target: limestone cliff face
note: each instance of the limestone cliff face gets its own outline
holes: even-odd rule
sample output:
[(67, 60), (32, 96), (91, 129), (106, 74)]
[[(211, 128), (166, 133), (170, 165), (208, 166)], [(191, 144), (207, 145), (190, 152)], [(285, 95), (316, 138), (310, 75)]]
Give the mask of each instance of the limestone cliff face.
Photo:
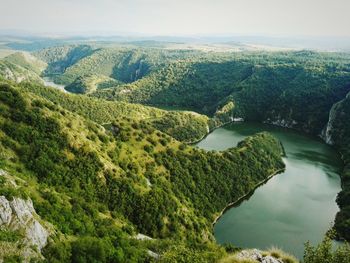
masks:
[[(31, 258), (41, 258), (41, 251), (45, 246), (47, 244), (50, 233), (48, 224), (44, 224), (35, 210), (33, 206), (32, 200), (15, 197), (11, 199), (1, 195), (0, 198), (0, 230), (8, 233), (12, 233), (19, 236), (18, 240), (12, 242), (0, 240), (0, 263), (5, 256), (14, 255), (20, 256), (25, 262), (29, 262)], [(6, 173), (2, 170), (0, 176), (4, 176)]]
[(338, 109), (339, 106), (342, 101), (340, 101), (332, 106), (332, 107), (329, 114), (329, 118), (327, 123), (325, 127), (322, 131), (320, 135), (323, 140), (328, 144), (333, 145), (334, 143), (333, 132), (335, 117), (337, 113)]

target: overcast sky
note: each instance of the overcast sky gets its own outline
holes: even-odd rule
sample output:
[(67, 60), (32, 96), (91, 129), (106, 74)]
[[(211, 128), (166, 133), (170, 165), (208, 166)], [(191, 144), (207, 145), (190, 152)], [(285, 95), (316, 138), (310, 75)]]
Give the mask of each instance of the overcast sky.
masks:
[(105, 33), (138, 33), (152, 35), (251, 35), (308, 36), (350, 36), (350, 0), (0, 0), (0, 30), (21, 30), (42, 33)]

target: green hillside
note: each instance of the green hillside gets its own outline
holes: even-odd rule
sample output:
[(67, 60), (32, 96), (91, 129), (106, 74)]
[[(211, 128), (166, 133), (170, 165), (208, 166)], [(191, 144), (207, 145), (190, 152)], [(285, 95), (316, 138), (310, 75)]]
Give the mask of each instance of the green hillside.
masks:
[(39, 75), (43, 72), (42, 71), (46, 69), (47, 65), (45, 62), (35, 57), (29, 53), (23, 52), (17, 52), (15, 53), (10, 55), (4, 58), (4, 61), (7, 61), (22, 67)]
[[(72, 45), (45, 49), (32, 53), (36, 58), (26, 53), (15, 53), (0, 61), (0, 77), (3, 81), (0, 94), (0, 175), (3, 169), (7, 174), (5, 179), (0, 179), (0, 192), (9, 199), (15, 197), (30, 198), (43, 222), (53, 226), (52, 235), (43, 253), (50, 262), (80, 262), (76, 255), (88, 262), (141, 262), (154, 260), (148, 251), (156, 251), (164, 262), (214, 262), (220, 259), (225, 262), (235, 258), (213, 242), (211, 222), (227, 204), (247, 193), (259, 182), (284, 167), (280, 157), (282, 153), (281, 144), (266, 133), (247, 138), (236, 147), (220, 152), (199, 150), (188, 145), (201, 139), (216, 127), (239, 117), (249, 121), (265, 122), (302, 131), (315, 136), (320, 136), (341, 153), (345, 166), (342, 175), (342, 191), (336, 199), (340, 209), (335, 221), (336, 237), (350, 240), (349, 130), (350, 55), (345, 53), (323, 53), (307, 51), (221, 53), (153, 48), (113, 47), (99, 44), (89, 45)], [(66, 89), (76, 95), (42, 86), (40, 74), (67, 85)], [(0, 228), (0, 252), (12, 245), (10, 236), (17, 240), (21, 240), (21, 233), (3, 232)], [(156, 239), (147, 241), (139, 241), (133, 238), (138, 232)], [(15, 256), (24, 252), (19, 244), (11, 253)], [(192, 109), (196, 111), (163, 110), (152, 106), (168, 109)], [(306, 253), (314, 253), (310, 246)]]
[(80, 94), (87, 94), (95, 91), (99, 89), (109, 88), (117, 86), (122, 82), (120, 82), (112, 78), (102, 75), (84, 75), (79, 77), (78, 77), (71, 83), (65, 87), (65, 91), (66, 90), (73, 93)]
[(33, 81), (37, 83), (41, 83), (43, 81), (42, 80), (38, 74), (21, 66), (5, 60), (0, 60), (0, 76), (1, 78), (17, 82), (28, 81)]
[(183, 142), (191, 142), (199, 140), (203, 137), (211, 130), (222, 123), (218, 120), (214, 120), (204, 115), (184, 111), (180, 112), (174, 111), (167, 111), (138, 104), (133, 104), (122, 102), (116, 102), (101, 100), (85, 96), (63, 93), (57, 90), (33, 83), (21, 83), (20, 85), (24, 90), (29, 91), (45, 98), (61, 106), (70, 111), (74, 112), (100, 124), (108, 124), (119, 117), (127, 117), (136, 120), (148, 120), (154, 127)]
[(136, 49), (132, 48), (118, 47), (118, 48), (83, 45), (77, 45), (73, 46), (65, 46), (45, 49), (34, 53), (34, 55), (48, 63), (48, 67), (43, 74), (54, 77), (54, 80), (58, 83), (67, 85), (74, 82), (78, 77), (96, 75), (100, 75), (113, 78), (117, 81), (125, 83), (129, 83), (142, 78), (152, 71), (169, 62), (169, 61), (191, 56), (198, 53), (194, 51), (151, 49), (146, 50), (141, 48)]
[[(203, 262), (211, 261), (226, 254), (212, 243), (211, 224), (214, 218), (227, 204), (252, 190), (256, 184), (285, 167), (280, 157), (283, 151), (280, 143), (268, 134), (264, 133), (248, 138), (236, 147), (222, 152), (207, 152), (184, 145), (152, 127), (148, 122), (117, 116), (111, 124), (102, 126), (67, 110), (41, 97), (9, 84), (1, 84), (0, 89), (0, 141), (1, 153), (0, 166), (17, 182), (15, 187), (2, 180), (1, 194), (8, 198), (18, 197), (32, 199), (38, 214), (42, 219), (52, 224), (55, 230), (50, 239), (50, 243), (44, 251), (46, 258), (55, 262), (76, 261), (78, 256), (87, 261), (110, 262), (143, 261), (147, 258), (146, 243), (134, 240), (129, 236), (139, 232), (155, 238), (170, 239), (165, 243), (150, 242), (150, 246), (159, 253), (164, 253), (165, 262), (168, 255), (173, 255), (171, 251), (182, 247), (187, 259), (195, 257)], [(212, 186), (208, 192), (208, 185)]]
[[(49, 76), (55, 77), (55, 76), (63, 74), (67, 68), (73, 65), (85, 57), (91, 55), (95, 50), (91, 46), (85, 45), (68, 45), (66, 46), (62, 46), (43, 49), (39, 51), (34, 52), (33, 55), (46, 62), (48, 65), (44, 72), (43, 71), (44, 75)], [(66, 84), (65, 82), (61, 84)]]
[[(231, 101), (235, 104), (235, 108), (231, 114), (251, 120), (263, 121), (277, 117), (275, 112), (281, 114), (280, 118), (292, 119), (303, 125), (308, 119), (315, 118), (310, 115), (322, 113), (322, 118), (306, 125), (312, 126), (304, 129), (322, 129), (321, 125), (325, 125), (328, 113), (332, 105), (344, 97), (349, 90), (347, 86), (350, 82), (349, 55), (304, 52), (266, 53), (246, 53), (229, 55), (225, 54), (209, 55), (189, 61), (178, 61), (136, 82), (113, 89), (96, 91), (93, 96), (104, 98), (156, 105), (190, 107), (207, 114), (212, 115), (221, 107)], [(303, 105), (309, 105), (308, 97), (311, 101), (316, 95), (319, 100), (319, 105), (315, 105), (317, 112), (313, 109), (306, 110), (309, 115), (300, 116), (300, 110)]]

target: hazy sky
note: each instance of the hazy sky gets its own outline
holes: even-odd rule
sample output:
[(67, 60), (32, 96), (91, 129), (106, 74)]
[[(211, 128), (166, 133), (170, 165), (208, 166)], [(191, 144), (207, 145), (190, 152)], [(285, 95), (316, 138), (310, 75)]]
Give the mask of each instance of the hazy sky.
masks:
[(350, 0), (0, 0), (0, 30), (14, 29), (35, 32), (60, 33), (116, 33), (127, 32), (157, 35), (228, 35), (232, 34), (241, 35), (260, 35), (339, 36), (350, 36)]

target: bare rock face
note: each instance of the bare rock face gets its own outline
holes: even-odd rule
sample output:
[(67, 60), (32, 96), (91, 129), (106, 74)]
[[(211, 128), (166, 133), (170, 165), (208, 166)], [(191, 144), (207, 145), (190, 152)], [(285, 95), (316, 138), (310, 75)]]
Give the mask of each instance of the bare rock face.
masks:
[(0, 196), (0, 226), (5, 225), (9, 225), (10, 221), (11, 223), (12, 215), (12, 210), (9, 202), (4, 196)]
[[(25, 262), (29, 262), (31, 258), (41, 258), (41, 249), (45, 247), (47, 243), (50, 234), (48, 230), (50, 226), (44, 227), (33, 206), (32, 200), (15, 197), (12, 200), (0, 195), (0, 230), (16, 233), (20, 233), (20, 237), (18, 241), (12, 242), (0, 241), (0, 250), (5, 253), (0, 253), (0, 263), (2, 260), (2, 256), (7, 253), (21, 256)], [(0, 176), (5, 176), (4, 171), (0, 170)], [(11, 247), (11, 249), (3, 251), (5, 247)]]
[(26, 200), (17, 197), (10, 201), (4, 196), (0, 196), (0, 228), (12, 231), (20, 230), (24, 230), (24, 245), (27, 247), (36, 247), (40, 251), (46, 245), (49, 236), (49, 232), (44, 228), (38, 220), (39, 218), (34, 209), (32, 201), (30, 199)]
[(282, 263), (284, 262), (271, 256), (266, 256), (265, 258), (264, 256), (261, 262), (262, 263)]
[(255, 249), (251, 249), (253, 250), (242, 250), (242, 251), (238, 253), (236, 257), (241, 260), (255, 260), (259, 262), (261, 262), (261, 261), (263, 257), (260, 250)]
[(251, 260), (262, 263), (283, 263), (283, 261), (274, 257), (267, 255), (268, 256), (263, 256), (262, 252), (260, 250), (254, 249), (250, 249), (252, 250), (243, 250), (239, 252), (236, 256), (237, 259), (240, 260)]
[(19, 226), (28, 224), (31, 219), (33, 219), (33, 215), (35, 212), (33, 205), (31, 200), (26, 200), (18, 198), (13, 198), (13, 200), (9, 202), (12, 212), (14, 216), (13, 221), (18, 221), (16, 222)]
[(342, 101), (335, 103), (332, 107), (329, 113), (329, 117), (328, 121), (326, 125), (322, 131), (320, 136), (327, 144), (332, 145), (334, 144), (333, 137), (333, 126), (335, 117), (339, 106), (343, 100)]

